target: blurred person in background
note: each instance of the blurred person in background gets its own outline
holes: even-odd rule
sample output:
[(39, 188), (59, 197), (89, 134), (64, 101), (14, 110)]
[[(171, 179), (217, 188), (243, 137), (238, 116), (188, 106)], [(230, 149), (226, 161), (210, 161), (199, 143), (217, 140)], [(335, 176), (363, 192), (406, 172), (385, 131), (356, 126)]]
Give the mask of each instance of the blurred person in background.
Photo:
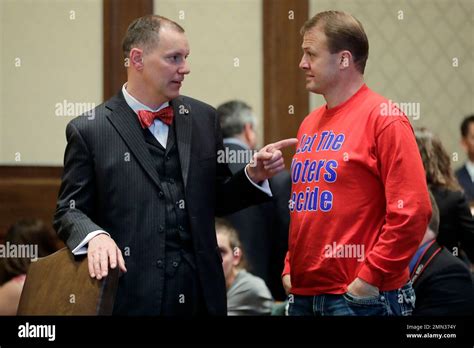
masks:
[[(249, 271), (264, 280), (276, 300), (282, 300), (286, 297), (280, 280), (281, 268), (284, 262), (286, 252), (288, 247), (289, 215), (288, 201), (290, 197), (291, 181), (289, 171), (285, 170), (268, 180), (272, 193), (272, 200), (231, 214), (224, 217), (237, 229), (245, 251)], [(238, 100), (232, 100), (218, 106), (217, 111), (222, 131), (224, 148), (229, 154), (228, 162), (229, 168), (233, 174), (243, 169), (257, 148), (258, 133), (254, 113), (251, 107), (245, 102)]]
[(416, 296), (416, 305), (412, 315), (425, 316), (448, 315), (471, 315), (474, 311), (474, 294), (471, 274), (465, 264), (458, 258), (452, 255), (450, 251), (440, 245), (435, 241), (438, 233), (440, 219), (439, 212), (435, 199), (431, 193), (430, 196), (432, 211), (432, 216), (424, 236), (416, 253), (409, 265), (411, 277)]
[(444, 246), (455, 256), (461, 257), (465, 262), (469, 263), (464, 254), (465, 252), (471, 263), (474, 261), (474, 221), (465, 195), (454, 175), (451, 165), (450, 158), (442, 144), (439, 138), (426, 128), (418, 128), (415, 132), (416, 139), (422, 159), (425, 170), (427, 183), (435, 199), (439, 209), (440, 217), (439, 233), (437, 237), (437, 241), (440, 245)]
[(30, 263), (40, 257), (44, 257), (56, 251), (59, 241), (55, 233), (50, 229), (39, 219), (23, 219), (11, 226), (7, 232), (5, 239), (5, 243), (2, 248), (6, 255), (0, 259), (0, 315), (16, 315), (22, 290)]
[(461, 125), (461, 143), (468, 157), (466, 162), (463, 166), (456, 170), (456, 176), (466, 195), (468, 201), (472, 203), (474, 200), (474, 114), (465, 117)]
[(217, 241), (222, 258), (222, 262), (227, 290), (227, 311), (229, 316), (246, 315), (271, 315), (273, 304), (273, 299), (271, 294), (264, 281), (260, 278), (246, 271), (242, 248), (237, 232), (230, 223), (223, 219), (217, 218), (216, 225)]

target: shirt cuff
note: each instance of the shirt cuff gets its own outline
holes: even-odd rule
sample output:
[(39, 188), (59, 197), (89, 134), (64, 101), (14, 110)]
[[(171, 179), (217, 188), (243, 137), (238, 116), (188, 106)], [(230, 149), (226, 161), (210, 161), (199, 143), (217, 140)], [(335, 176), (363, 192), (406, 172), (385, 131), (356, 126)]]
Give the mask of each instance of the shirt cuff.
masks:
[(109, 236), (110, 238), (110, 234), (102, 230), (98, 230), (91, 232), (81, 241), (77, 247), (72, 250), (73, 255), (82, 255), (87, 253), (87, 245), (89, 241), (97, 235), (100, 234), (105, 234)]
[(253, 182), (248, 175), (247, 170), (247, 165), (244, 170), (246, 176), (250, 183), (261, 191), (268, 195), (269, 197), (273, 197), (270, 187), (268, 179), (265, 180), (259, 185)]

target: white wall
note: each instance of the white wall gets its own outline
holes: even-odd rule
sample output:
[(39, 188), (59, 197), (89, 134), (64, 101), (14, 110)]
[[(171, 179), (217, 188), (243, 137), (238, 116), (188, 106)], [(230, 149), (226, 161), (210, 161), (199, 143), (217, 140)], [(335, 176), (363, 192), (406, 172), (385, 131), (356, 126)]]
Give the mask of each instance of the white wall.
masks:
[(3, 15), (0, 22), (0, 78), (0, 164), (62, 165), (65, 143), (65, 125), (73, 116), (56, 116), (56, 104), (65, 101), (73, 103), (99, 104), (102, 100), (102, 64), (102, 0), (0, 0), (0, 15)]

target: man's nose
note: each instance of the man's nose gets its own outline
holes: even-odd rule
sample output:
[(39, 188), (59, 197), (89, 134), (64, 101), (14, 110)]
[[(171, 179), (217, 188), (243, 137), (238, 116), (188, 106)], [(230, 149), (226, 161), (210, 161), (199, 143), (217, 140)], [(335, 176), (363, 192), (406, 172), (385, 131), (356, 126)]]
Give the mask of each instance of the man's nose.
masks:
[(309, 69), (309, 66), (306, 60), (304, 55), (303, 55), (299, 64), (299, 68), (304, 70)]
[(190, 73), (190, 70), (189, 65), (187, 61), (185, 61), (183, 65), (180, 67), (179, 72), (180, 74), (184, 74), (185, 75)]

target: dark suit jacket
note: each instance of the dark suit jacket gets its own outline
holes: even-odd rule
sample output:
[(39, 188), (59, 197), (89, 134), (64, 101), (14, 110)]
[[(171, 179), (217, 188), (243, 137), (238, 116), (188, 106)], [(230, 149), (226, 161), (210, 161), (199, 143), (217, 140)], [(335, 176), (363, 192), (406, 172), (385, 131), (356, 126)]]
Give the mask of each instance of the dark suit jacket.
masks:
[(474, 221), (464, 193), (459, 191), (452, 191), (444, 188), (436, 187), (430, 187), (439, 209), (440, 215), (440, 220), (439, 233), (437, 238), (437, 242), (452, 252), (454, 247), (458, 247), (458, 255), (460, 249), (464, 251), (472, 262), (474, 262)]
[[(146, 143), (137, 117), (120, 93), (96, 108), (94, 118), (81, 116), (71, 121), (66, 128), (67, 144), (64, 162), (64, 172), (54, 222), (55, 229), (70, 249), (74, 249), (91, 231), (104, 230), (109, 233), (124, 254), (128, 272), (120, 278), (116, 301), (117, 314), (159, 314), (164, 283), (164, 271), (156, 266), (156, 261), (165, 258), (165, 244), (159, 242), (159, 226), (165, 222), (165, 209), (158, 209), (161, 189), (159, 178)], [(176, 138), (185, 192), (185, 202), (188, 214), (198, 274), (202, 285), (204, 299), (208, 312), (213, 315), (226, 315), (226, 291), (220, 253), (217, 246), (214, 222), (214, 216), (226, 214), (268, 199), (266, 195), (253, 186), (242, 171), (233, 176), (225, 164), (217, 162), (217, 151), (223, 148), (220, 129), (215, 110), (209, 105), (188, 97), (181, 96), (171, 102), (175, 115)]]
[(461, 186), (464, 190), (468, 201), (474, 201), (474, 185), (468, 172), (465, 165), (464, 165), (458, 169), (455, 173), (458, 180)]
[[(248, 271), (262, 278), (266, 283), (275, 299), (283, 301), (286, 297), (281, 280), (281, 274), (288, 245), (289, 222), (290, 218), (288, 204), (291, 188), (291, 180), (289, 172), (284, 171), (271, 178), (269, 182), (273, 197), (272, 201), (242, 210), (226, 217), (237, 230), (243, 246), (244, 256), (249, 266)], [(228, 164), (230, 169), (235, 174), (246, 166), (247, 162), (243, 161), (236, 161)], [(224, 146), (231, 151), (246, 151), (244, 147), (234, 143), (225, 143)], [(240, 159), (246, 159), (242, 155)]]
[(413, 315), (426, 316), (441, 315), (471, 315), (474, 311), (474, 290), (470, 272), (464, 263), (456, 257), (451, 254), (447, 249), (443, 248), (431, 261), (420, 276), (415, 282), (413, 286), (416, 294), (416, 303)]

